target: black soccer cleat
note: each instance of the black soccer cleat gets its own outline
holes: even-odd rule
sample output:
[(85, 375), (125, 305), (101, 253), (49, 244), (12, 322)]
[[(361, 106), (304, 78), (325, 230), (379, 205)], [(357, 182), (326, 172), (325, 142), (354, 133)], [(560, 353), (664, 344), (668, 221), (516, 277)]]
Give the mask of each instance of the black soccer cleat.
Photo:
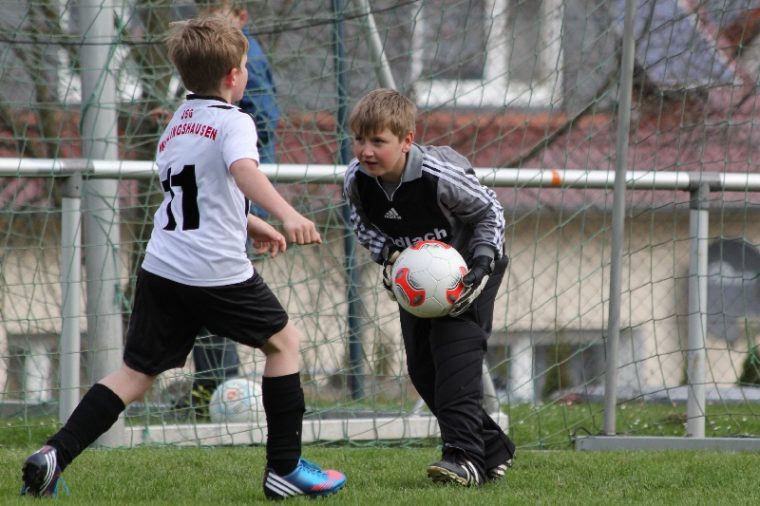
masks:
[(512, 467), (513, 463), (513, 459), (509, 458), (506, 462), (493, 467), (486, 470), (486, 477), (487, 481), (494, 482), (503, 480), (505, 476), (507, 470)]
[(58, 463), (56, 450), (51, 446), (45, 445), (27, 458), (22, 468), (22, 479), (24, 483), (21, 489), (21, 496), (30, 495), (34, 497), (50, 496), (55, 497), (58, 495), (59, 485), (63, 486), (65, 492), (68, 493), (68, 489), (61, 477), (61, 469)]
[(427, 474), (435, 483), (452, 483), (467, 487), (481, 485), (484, 481), (482, 476), (473, 462), (468, 459), (460, 452), (446, 450), (441, 460), (427, 466)]

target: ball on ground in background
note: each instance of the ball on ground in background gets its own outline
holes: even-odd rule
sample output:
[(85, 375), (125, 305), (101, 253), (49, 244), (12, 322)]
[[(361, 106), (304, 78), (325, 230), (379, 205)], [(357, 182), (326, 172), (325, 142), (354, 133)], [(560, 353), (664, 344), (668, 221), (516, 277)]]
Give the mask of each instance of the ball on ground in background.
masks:
[(422, 318), (434, 318), (448, 314), (453, 304), (459, 297), (464, 289), (462, 278), (468, 269), (465, 261), (456, 249), (440, 241), (429, 240), (418, 242), (401, 252), (392, 269), (392, 289), (399, 304), (408, 312)]
[(212, 395), (209, 405), (209, 414), (212, 422), (218, 423), (231, 422), (254, 422), (265, 419), (262, 397), (261, 386), (255, 381), (245, 378), (233, 378), (219, 385)]

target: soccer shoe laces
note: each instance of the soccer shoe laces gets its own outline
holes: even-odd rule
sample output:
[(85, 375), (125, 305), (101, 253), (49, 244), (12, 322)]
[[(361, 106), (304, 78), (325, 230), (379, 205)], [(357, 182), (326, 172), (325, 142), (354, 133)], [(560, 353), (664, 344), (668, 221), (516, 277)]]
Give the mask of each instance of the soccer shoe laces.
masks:
[(312, 473), (320, 475), (324, 475), (325, 474), (322, 468), (316, 464), (313, 463), (302, 457), (300, 459), (300, 464), (302, 468)]

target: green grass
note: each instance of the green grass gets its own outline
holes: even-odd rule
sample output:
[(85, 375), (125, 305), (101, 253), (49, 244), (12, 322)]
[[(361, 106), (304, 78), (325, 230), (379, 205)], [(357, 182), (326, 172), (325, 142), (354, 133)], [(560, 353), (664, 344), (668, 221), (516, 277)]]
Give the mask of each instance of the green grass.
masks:
[[(536, 406), (524, 405), (504, 406), (510, 418), (510, 435), (521, 448), (562, 449), (572, 448), (575, 436), (601, 434), (604, 424), (604, 413), (602, 404), (596, 403), (555, 402)], [(616, 432), (621, 435), (652, 436), (686, 436), (687, 409), (685, 404), (649, 403), (634, 401), (619, 405), (616, 414)], [(741, 404), (711, 403), (706, 408), (705, 437), (760, 437), (760, 405), (749, 403)]]
[[(757, 484), (760, 455), (749, 453), (697, 452), (622, 452), (594, 453), (569, 451), (522, 451), (505, 481), (475, 489), (436, 485), (426, 478), (424, 468), (439, 455), (436, 448), (340, 448), (306, 447), (305, 455), (320, 464), (344, 470), (348, 476), (348, 485), (342, 492), (325, 500), (324, 504), (345, 505), (556, 505), (747, 505), (760, 503), (760, 488)], [(148, 448), (105, 450), (86, 450), (64, 474), (72, 493), (56, 502), (68, 505), (192, 505), (215, 506), (264, 502), (261, 480), (264, 457), (264, 449), (246, 447), (226, 448)], [(17, 497), (20, 485), (20, 467), (31, 448), (0, 449), (0, 505), (32, 504), (33, 499)], [(316, 504), (306, 499), (294, 499), (289, 504)]]
[[(700, 452), (578, 452), (571, 449), (575, 434), (599, 434), (603, 425), (603, 407), (593, 403), (554, 402), (536, 406), (519, 405), (505, 406), (510, 416), (510, 434), (518, 445), (518, 459), (505, 482), (472, 490), (434, 484), (425, 477), (424, 467), (438, 456), (437, 441), (404, 441), (354, 444), (336, 443), (306, 446), (305, 456), (321, 464), (346, 471), (349, 481), (346, 489), (328, 500), (332, 504), (399, 506), (404, 505), (631, 505), (727, 505), (760, 504), (760, 489), (757, 478), (760, 468), (760, 453)], [(64, 473), (72, 494), (57, 502), (69, 505), (141, 504), (170, 504), (215, 506), (264, 502), (261, 481), (265, 455), (261, 447), (213, 448), (153, 447), (109, 450), (88, 450)], [(0, 419), (0, 505), (29, 504), (31, 499), (17, 497), (20, 486), (20, 467), (26, 456), (58, 429), (58, 421), (52, 417)], [(617, 428), (620, 434), (659, 436), (685, 436), (685, 406), (653, 403), (627, 403), (618, 407)], [(752, 404), (733, 405), (716, 403), (707, 407), (706, 436), (760, 436), (760, 407)], [(300, 498), (291, 504), (315, 504)], [(130, 423), (139, 425), (142, 421), (134, 417)]]

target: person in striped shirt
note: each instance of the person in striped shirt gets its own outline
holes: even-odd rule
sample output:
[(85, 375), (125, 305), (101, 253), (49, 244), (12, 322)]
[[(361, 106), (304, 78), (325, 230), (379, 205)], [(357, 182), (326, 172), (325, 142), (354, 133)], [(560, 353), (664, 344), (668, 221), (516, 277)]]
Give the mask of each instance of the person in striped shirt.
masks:
[(344, 182), (344, 195), (350, 208), (350, 223), (359, 243), (367, 249), (372, 259), (383, 267), (383, 286), (394, 300), (390, 276), (392, 266), (400, 251), (422, 240), (436, 239), (455, 247), (467, 262), (469, 270), (463, 277), (465, 289), (448, 315), (429, 319), (416, 317), (399, 306), (399, 315), (410, 380), (438, 421), (443, 445), (441, 459), (427, 466), (427, 475), (436, 482), (449, 482), (467, 486), (477, 486), (491, 480), (501, 480), (513, 461), (516, 446), (483, 408), (482, 367), (492, 324), (495, 298), (509, 261), (504, 252), (504, 211), (494, 192), (480, 183), (467, 159), (450, 147), (428, 146), (415, 143), (416, 106), (406, 97), (393, 89), (377, 89), (364, 96), (355, 106), (349, 118), (354, 158), (347, 167)]

